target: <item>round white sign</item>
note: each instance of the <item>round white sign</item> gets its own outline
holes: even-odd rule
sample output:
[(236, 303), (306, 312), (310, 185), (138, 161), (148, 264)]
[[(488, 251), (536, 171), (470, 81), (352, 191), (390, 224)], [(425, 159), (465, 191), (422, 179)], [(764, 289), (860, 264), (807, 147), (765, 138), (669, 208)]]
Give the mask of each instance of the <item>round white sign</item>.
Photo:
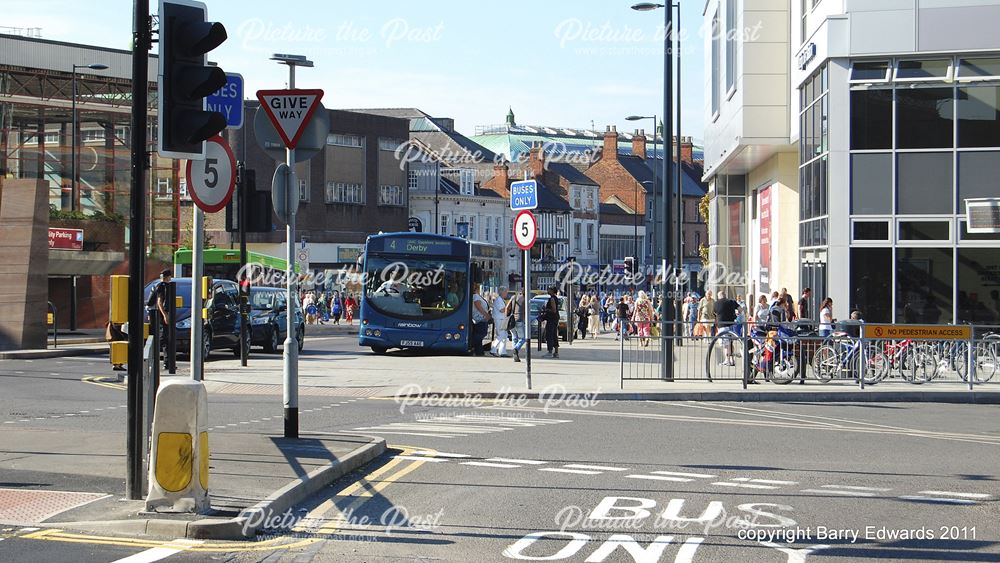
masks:
[(530, 211), (524, 210), (519, 213), (514, 220), (513, 231), (514, 241), (521, 250), (529, 250), (535, 243), (537, 239), (538, 229), (536, 220), (534, 216)]
[(234, 190), (236, 177), (236, 163), (235, 158), (227, 142), (220, 135), (206, 140), (206, 155), (204, 160), (197, 161), (189, 160), (186, 169), (188, 192), (196, 205), (206, 213), (214, 213), (219, 211), (227, 205), (231, 199)]

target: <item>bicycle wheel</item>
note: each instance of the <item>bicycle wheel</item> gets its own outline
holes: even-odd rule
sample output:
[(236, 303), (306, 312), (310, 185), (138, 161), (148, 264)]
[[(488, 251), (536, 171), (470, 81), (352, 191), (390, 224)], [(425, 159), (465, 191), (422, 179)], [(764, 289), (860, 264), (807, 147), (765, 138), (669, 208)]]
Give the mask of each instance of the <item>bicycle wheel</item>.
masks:
[(787, 384), (794, 380), (798, 374), (799, 368), (798, 358), (792, 351), (783, 349), (778, 352), (779, 357), (775, 359), (773, 371), (771, 377), (771, 381), (776, 384), (782, 385)]
[(743, 339), (732, 332), (725, 331), (720, 333), (711, 340), (707, 350), (705, 366), (707, 379), (711, 381), (716, 378), (733, 379), (742, 379), (743, 360), (745, 351)]
[(837, 375), (840, 370), (840, 359), (835, 348), (829, 345), (822, 345), (816, 352), (813, 358), (812, 364), (814, 377), (823, 383), (828, 383)]
[[(974, 377), (974, 383), (985, 383), (991, 380), (998, 370), (998, 363), (997, 356), (993, 349), (993, 342), (979, 342), (974, 349), (975, 372)], [(968, 381), (967, 356), (968, 345), (962, 342), (957, 348), (961, 351), (955, 359), (956, 369), (963, 381)]]
[(921, 344), (909, 348), (900, 360), (900, 373), (907, 382), (914, 384), (921, 384), (931, 380), (936, 376), (938, 363), (934, 353), (933, 347), (925, 344)]
[(868, 345), (864, 353), (864, 367), (861, 376), (865, 385), (874, 385), (883, 380), (888, 373), (890, 364), (889, 359), (877, 345)]

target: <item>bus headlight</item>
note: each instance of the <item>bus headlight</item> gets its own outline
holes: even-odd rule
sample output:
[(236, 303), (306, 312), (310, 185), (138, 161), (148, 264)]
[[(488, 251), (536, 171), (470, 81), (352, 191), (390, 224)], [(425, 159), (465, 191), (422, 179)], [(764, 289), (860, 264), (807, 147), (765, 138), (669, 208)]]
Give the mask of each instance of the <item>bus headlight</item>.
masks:
[(453, 339), (457, 341), (458, 340), (461, 338), (460, 334), (454, 334), (453, 337)]
[(380, 330), (375, 330), (373, 333), (374, 336), (376, 337), (380, 337), (382, 334)]
[(367, 329), (365, 331), (365, 336), (372, 336), (372, 331)]
[(451, 340), (451, 334), (449, 333), (445, 333), (444, 335), (444, 339), (447, 340)]

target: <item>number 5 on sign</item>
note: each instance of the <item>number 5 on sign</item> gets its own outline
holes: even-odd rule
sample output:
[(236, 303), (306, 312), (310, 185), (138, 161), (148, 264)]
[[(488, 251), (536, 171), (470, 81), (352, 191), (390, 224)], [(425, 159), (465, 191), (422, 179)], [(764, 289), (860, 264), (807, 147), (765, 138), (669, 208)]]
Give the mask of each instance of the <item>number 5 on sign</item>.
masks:
[(196, 205), (206, 213), (214, 213), (219, 211), (228, 204), (232, 196), (235, 184), (236, 174), (236, 163), (235, 158), (227, 142), (220, 135), (206, 140), (206, 155), (203, 161), (188, 161), (186, 171), (188, 191)]
[(520, 212), (515, 218), (513, 228), (514, 241), (521, 250), (530, 250), (536, 241), (538, 228), (536, 220), (533, 214), (529, 211), (525, 210)]

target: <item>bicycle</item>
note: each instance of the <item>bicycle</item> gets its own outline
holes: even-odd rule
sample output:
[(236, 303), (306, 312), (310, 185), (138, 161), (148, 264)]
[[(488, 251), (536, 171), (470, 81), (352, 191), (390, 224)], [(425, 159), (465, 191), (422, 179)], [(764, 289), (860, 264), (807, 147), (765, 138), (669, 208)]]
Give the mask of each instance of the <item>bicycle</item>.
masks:
[(776, 330), (761, 331), (752, 329), (748, 339), (751, 349), (747, 351), (742, 333), (747, 328), (741, 325), (721, 330), (709, 343), (706, 358), (706, 374), (709, 381), (713, 380), (713, 367), (717, 370), (716, 361), (720, 355), (725, 359), (717, 365), (724, 367), (738, 367), (749, 352), (750, 368), (749, 380), (753, 381), (757, 374), (762, 374), (765, 380), (778, 384), (788, 384), (798, 375), (800, 366), (793, 344), (794, 333), (789, 333), (780, 327)]
[(918, 343), (910, 338), (898, 342), (890, 341), (884, 342), (882, 351), (885, 355), (888, 363), (887, 375), (895, 368), (903, 379), (912, 384), (920, 384), (930, 381), (937, 375), (938, 363), (935, 357), (933, 346), (923, 343)]
[[(861, 379), (865, 385), (873, 385), (883, 380), (889, 371), (889, 362), (885, 354), (874, 345), (861, 346), (861, 339), (849, 337), (845, 332), (837, 335), (831, 344), (824, 344), (816, 351), (812, 363), (815, 377), (823, 383), (828, 383), (836, 375), (846, 374), (856, 380)], [(863, 370), (859, 369), (859, 361), (864, 366)]]

